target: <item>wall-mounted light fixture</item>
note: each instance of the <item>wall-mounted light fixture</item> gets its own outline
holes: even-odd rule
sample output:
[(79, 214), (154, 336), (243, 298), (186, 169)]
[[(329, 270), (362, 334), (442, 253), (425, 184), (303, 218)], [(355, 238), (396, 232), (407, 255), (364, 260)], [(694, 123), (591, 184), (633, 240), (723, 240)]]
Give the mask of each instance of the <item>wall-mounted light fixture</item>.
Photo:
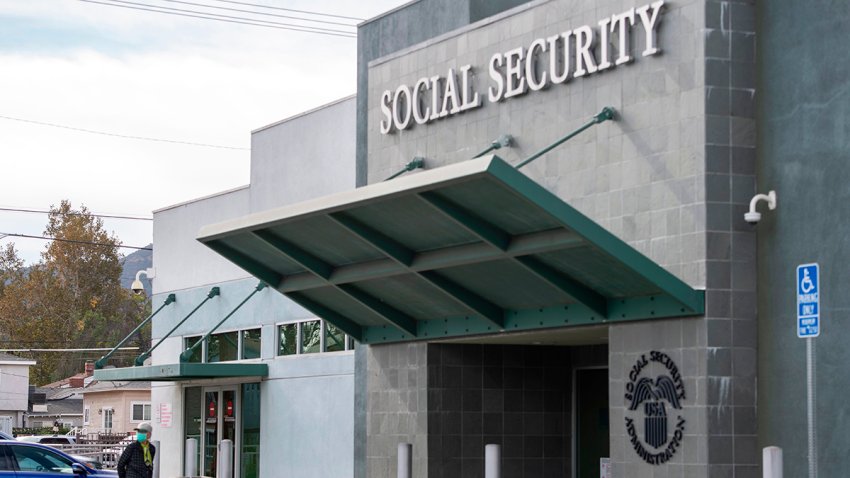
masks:
[(759, 201), (763, 201), (767, 202), (769, 210), (775, 210), (777, 203), (776, 191), (771, 190), (768, 194), (756, 194), (751, 200), (749, 210), (744, 216), (745, 221), (752, 225), (755, 225), (759, 223), (761, 219), (761, 213), (757, 212), (756, 207)]
[(144, 286), (140, 280), (140, 276), (144, 273), (149, 280), (155, 278), (155, 269), (153, 268), (139, 270), (136, 274), (135, 279), (131, 285), (131, 289), (135, 295), (141, 295), (144, 291)]

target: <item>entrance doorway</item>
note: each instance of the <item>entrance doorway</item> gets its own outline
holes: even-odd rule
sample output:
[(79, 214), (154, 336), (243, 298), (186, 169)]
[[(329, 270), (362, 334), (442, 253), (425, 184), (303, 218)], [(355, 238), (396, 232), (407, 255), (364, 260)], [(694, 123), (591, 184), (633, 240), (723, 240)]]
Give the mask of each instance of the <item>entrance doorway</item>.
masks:
[(240, 449), (239, 437), (237, 433), (239, 414), (237, 387), (233, 386), (226, 387), (207, 387), (203, 389), (204, 404), (203, 417), (201, 469), (206, 477), (216, 477), (217, 467), (220, 460), (219, 451), (219, 445), (222, 440), (231, 440), (233, 444), (233, 456), (229, 457), (233, 468), (230, 476), (235, 476), (234, 471), (239, 469), (237, 462), (239, 455), (236, 451)]
[(609, 413), (608, 368), (581, 368), (574, 370), (574, 455), (575, 478), (598, 478), (600, 474), (600, 458), (609, 457)]

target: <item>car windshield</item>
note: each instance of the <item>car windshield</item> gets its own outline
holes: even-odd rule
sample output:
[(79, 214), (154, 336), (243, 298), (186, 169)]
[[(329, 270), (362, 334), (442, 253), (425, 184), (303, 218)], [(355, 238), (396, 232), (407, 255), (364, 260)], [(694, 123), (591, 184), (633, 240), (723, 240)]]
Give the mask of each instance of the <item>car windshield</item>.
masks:
[(19, 470), (23, 472), (47, 472), (73, 474), (72, 464), (71, 461), (56, 453), (43, 448), (31, 446), (19, 445), (11, 445), (12, 454), (17, 461)]

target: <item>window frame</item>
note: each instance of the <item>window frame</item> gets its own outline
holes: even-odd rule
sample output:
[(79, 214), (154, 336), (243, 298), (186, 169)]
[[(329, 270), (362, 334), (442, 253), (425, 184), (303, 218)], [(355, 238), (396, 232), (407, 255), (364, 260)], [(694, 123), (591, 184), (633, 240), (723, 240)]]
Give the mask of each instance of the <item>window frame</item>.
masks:
[[(153, 416), (152, 402), (148, 401), (131, 401), (130, 406), (130, 412), (129, 416), (130, 418), (129, 423), (137, 423), (145, 421), (151, 421)], [(134, 408), (137, 404), (142, 406), (142, 418), (138, 420), (135, 419), (134, 412)], [(149, 411), (149, 418), (145, 419), (144, 416), (144, 411), (146, 405)]]
[[(238, 328), (234, 329), (217, 330), (207, 338), (202, 345), (204, 352), (202, 363), (231, 363), (240, 361), (242, 347), (241, 340), (241, 330), (252, 330), (257, 327), (252, 327), (249, 329), (242, 329)], [(225, 335), (223, 334), (236, 333), (236, 359), (232, 360), (220, 360), (216, 362), (208, 362), (208, 348), (209, 342), (214, 336)], [(201, 336), (203, 339), (204, 335)]]
[(73, 476), (73, 474), (65, 473), (58, 471), (46, 471), (22, 470), (18, 459), (14, 449), (24, 449), (33, 450), (44, 455), (49, 455), (54, 459), (67, 465), (70, 470), (73, 461), (65, 457), (56, 450), (52, 449), (47, 446), (33, 446), (22, 444), (11, 443), (6, 446), (7, 458), (10, 465), (14, 468), (14, 472), (26, 475), (34, 472), (42, 474), (46, 476), (52, 475), (69, 476)]
[[(338, 330), (343, 333), (345, 346), (343, 350), (333, 351), (326, 351), (326, 342), (327, 326), (331, 324), (325, 320), (318, 317), (311, 317), (277, 322), (274, 325), (275, 342), (274, 347), (275, 352), (274, 357), (275, 359), (299, 356), (302, 355), (311, 355), (331, 353), (340, 353), (354, 350), (354, 339), (348, 334), (337, 327)], [(302, 323), (320, 321), (320, 348), (318, 352), (304, 353), (302, 345), (302, 332), (303, 330)], [(285, 355), (280, 354), (280, 326), (296, 325), (296, 353)]]
[[(203, 339), (204, 335), (196, 335), (186, 335), (182, 337), (182, 348), (181, 353), (189, 349), (188, 340), (197, 338), (199, 340)], [(207, 341), (203, 340), (199, 350), (200, 356), (200, 362), (190, 362), (193, 363), (206, 363), (207, 347)]]
[[(239, 349), (238, 357), (239, 357), (237, 361), (251, 361), (262, 360), (262, 346), (263, 326), (255, 327), (241, 329), (237, 330), (238, 340), (238, 351)], [(260, 346), (259, 351), (259, 356), (251, 358), (244, 358), (245, 351), (244, 342), (244, 333), (258, 330), (259, 334), (259, 342)]]
[(91, 412), (90, 406), (85, 406), (83, 412), (83, 425), (86, 426), (90, 424)]
[[(101, 409), (102, 413), (101, 428), (104, 430), (112, 430), (114, 423), (114, 409), (111, 407), (104, 407)], [(106, 420), (108, 414), (109, 416), (109, 427), (106, 427)]]

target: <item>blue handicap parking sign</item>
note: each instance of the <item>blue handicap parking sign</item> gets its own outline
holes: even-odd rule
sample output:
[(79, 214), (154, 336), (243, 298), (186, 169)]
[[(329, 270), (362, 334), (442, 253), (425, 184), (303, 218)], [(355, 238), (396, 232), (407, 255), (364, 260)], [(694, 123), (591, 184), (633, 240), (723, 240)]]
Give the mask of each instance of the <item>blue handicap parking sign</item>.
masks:
[(801, 338), (819, 336), (820, 332), (819, 289), (819, 267), (818, 263), (799, 265), (797, 268), (796, 280), (797, 288), (797, 335)]

